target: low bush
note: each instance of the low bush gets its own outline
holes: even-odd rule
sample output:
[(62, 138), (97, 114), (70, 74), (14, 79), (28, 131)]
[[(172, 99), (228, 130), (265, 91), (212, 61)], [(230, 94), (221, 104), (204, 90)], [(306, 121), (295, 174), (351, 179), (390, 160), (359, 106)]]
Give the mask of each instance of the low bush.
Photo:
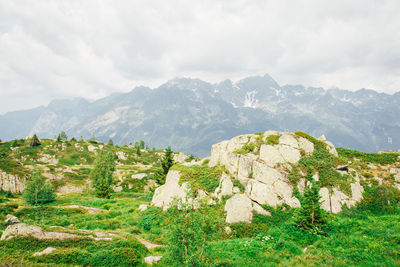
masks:
[(364, 192), (362, 201), (359, 203), (358, 208), (362, 210), (366, 210), (370, 211), (374, 213), (382, 213), (393, 212), (399, 209), (400, 201), (400, 190), (393, 187), (384, 185), (367, 187)]
[(357, 158), (363, 161), (368, 163), (372, 163), (384, 165), (396, 163), (398, 161), (399, 153), (391, 153), (387, 152), (383, 153), (367, 153), (345, 148), (337, 148), (337, 151), (340, 156), (351, 159)]

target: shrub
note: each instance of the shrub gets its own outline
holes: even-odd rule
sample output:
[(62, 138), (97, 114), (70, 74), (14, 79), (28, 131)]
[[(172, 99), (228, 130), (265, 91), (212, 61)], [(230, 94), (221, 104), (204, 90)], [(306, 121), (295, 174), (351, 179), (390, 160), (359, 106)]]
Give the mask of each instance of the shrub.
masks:
[(32, 179), (26, 183), (25, 188), (23, 192), (23, 198), (28, 204), (33, 205), (43, 204), (54, 201), (56, 196), (53, 188), (51, 184), (45, 182), (45, 180), (40, 174), (39, 170), (35, 169), (33, 172)]
[(266, 143), (270, 145), (275, 145), (279, 144), (279, 140), (280, 136), (278, 135), (270, 135), (266, 137)]
[(167, 232), (167, 250), (166, 261), (171, 264), (179, 266), (204, 266), (206, 261), (205, 252), (208, 246), (207, 242), (211, 240), (213, 235), (219, 232), (222, 222), (216, 214), (211, 209), (206, 206), (197, 210), (191, 209), (188, 205), (181, 211), (175, 207), (171, 210), (173, 220)]
[(337, 148), (337, 151), (339, 155), (351, 159), (356, 158), (360, 159), (365, 162), (371, 163), (375, 163), (383, 165), (392, 164), (396, 162), (399, 156), (399, 153), (366, 153), (354, 150), (342, 148)]
[(246, 154), (254, 151), (254, 150), (256, 146), (253, 142), (251, 142), (244, 144), (241, 149), (236, 149), (236, 150), (232, 152), (234, 153), (241, 154)]
[(41, 143), (38, 138), (36, 134), (34, 134), (32, 138), (30, 143), (30, 147), (33, 147), (41, 145)]
[(400, 201), (400, 190), (390, 186), (381, 185), (377, 186), (367, 187), (364, 192), (362, 201), (359, 203), (358, 207), (359, 209), (368, 210), (374, 213), (392, 212), (398, 209)]

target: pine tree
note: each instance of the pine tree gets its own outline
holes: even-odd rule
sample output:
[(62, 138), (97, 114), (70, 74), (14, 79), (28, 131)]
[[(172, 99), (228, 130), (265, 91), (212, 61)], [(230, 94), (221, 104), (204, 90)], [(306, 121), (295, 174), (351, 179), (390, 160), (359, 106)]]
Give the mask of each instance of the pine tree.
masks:
[(113, 140), (111, 139), (109, 139), (108, 144), (109, 145), (113, 146), (114, 144), (113, 145)]
[(139, 145), (140, 149), (144, 149), (145, 147), (145, 142), (142, 140), (140, 140), (140, 144)]
[(111, 186), (115, 183), (112, 176), (115, 169), (115, 158), (113, 154), (109, 151), (100, 151), (97, 156), (94, 168), (92, 171), (91, 175), (93, 179), (93, 185), (95, 189), (96, 196), (103, 198), (110, 198), (112, 190)]
[(67, 141), (68, 139), (67, 135), (66, 135), (65, 131), (62, 131), (59, 135), (61, 139), (61, 141)]
[(73, 142), (77, 142), (77, 139), (74, 137), (72, 137), (70, 141)]
[(326, 216), (324, 212), (321, 208), (320, 201), (321, 197), (319, 194), (319, 186), (317, 182), (313, 180), (311, 187), (307, 187), (305, 191), (304, 195), (301, 199), (301, 206), (298, 210), (295, 222), (297, 226), (305, 231), (318, 233), (319, 234), (325, 234), (327, 229), (326, 228)]
[(171, 147), (169, 147), (164, 151), (166, 151), (164, 156), (161, 160), (161, 169), (158, 170), (155, 175), (155, 178), (158, 184), (164, 184), (166, 176), (169, 170), (173, 165), (174, 163), (173, 156), (173, 152), (171, 149)]
[(30, 147), (38, 146), (42, 144), (41, 143), (36, 134), (34, 134), (32, 138), (30, 143)]
[(140, 147), (138, 146), (136, 146), (136, 153), (139, 157), (141, 154)]
[(53, 188), (51, 184), (45, 182), (45, 179), (41, 175), (39, 170), (33, 169), (32, 179), (26, 182), (25, 188), (23, 192), (23, 198), (28, 204), (33, 205), (43, 204), (54, 201), (56, 196)]

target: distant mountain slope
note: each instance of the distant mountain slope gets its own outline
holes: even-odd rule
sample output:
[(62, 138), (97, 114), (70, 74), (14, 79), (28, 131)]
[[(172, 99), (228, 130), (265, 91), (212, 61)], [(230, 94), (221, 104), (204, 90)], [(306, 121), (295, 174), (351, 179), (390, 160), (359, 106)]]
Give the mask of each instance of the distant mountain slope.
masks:
[(211, 144), (241, 134), (268, 130), (289, 131), (299, 130), (307, 132), (314, 136), (325, 134), (335, 145), (365, 151), (396, 150), (400, 148), (400, 93), (390, 95), (364, 89), (354, 92), (336, 89), (327, 90), (299, 85), (289, 85), (281, 86), (268, 75), (245, 78), (235, 83), (229, 80), (216, 84), (211, 84), (198, 79), (180, 78), (171, 80), (157, 88), (138, 87), (130, 92), (112, 95), (91, 103), (81, 98), (69, 100), (58, 100), (51, 102), (48, 106), (24, 111), (10, 112), (0, 117), (0, 138), (7, 140), (24, 137), (36, 133), (41, 137), (53, 137), (63, 130), (70, 136), (89, 138), (93, 136), (102, 141), (112, 138), (115, 143), (124, 144), (142, 139), (151, 146), (164, 147), (171, 145), (175, 150), (200, 156), (204, 156), (209, 154)]

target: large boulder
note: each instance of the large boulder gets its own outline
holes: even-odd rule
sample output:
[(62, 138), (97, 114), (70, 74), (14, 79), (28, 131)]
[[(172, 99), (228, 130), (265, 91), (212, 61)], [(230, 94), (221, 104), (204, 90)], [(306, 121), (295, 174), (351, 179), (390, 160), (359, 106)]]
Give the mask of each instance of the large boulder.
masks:
[(13, 238), (26, 237), (33, 237), (39, 239), (51, 239), (62, 240), (67, 239), (82, 238), (82, 236), (68, 233), (56, 232), (48, 232), (44, 231), (41, 227), (32, 225), (28, 225), (24, 223), (13, 224), (8, 226), (4, 231), (1, 237), (1, 240), (8, 240)]
[(190, 190), (190, 186), (186, 182), (179, 186), (179, 182), (181, 174), (178, 170), (170, 170), (167, 175), (165, 184), (157, 188), (154, 193), (152, 200), (152, 204), (158, 207), (163, 207), (164, 211), (168, 209), (174, 199), (180, 199), (184, 204), (187, 199), (187, 194)]
[(253, 210), (252, 201), (244, 194), (237, 194), (235, 195), (226, 201), (225, 208), (224, 208), (227, 213), (226, 218), (226, 222), (228, 223), (245, 222), (251, 222), (253, 217)]
[(271, 215), (268, 211), (264, 210), (261, 206), (254, 202), (245, 194), (236, 194), (229, 199), (228, 199), (226, 203), (224, 208), (227, 214), (226, 217), (226, 223), (233, 223), (244, 222), (251, 223), (253, 216), (253, 212), (255, 212), (264, 215), (269, 216)]

